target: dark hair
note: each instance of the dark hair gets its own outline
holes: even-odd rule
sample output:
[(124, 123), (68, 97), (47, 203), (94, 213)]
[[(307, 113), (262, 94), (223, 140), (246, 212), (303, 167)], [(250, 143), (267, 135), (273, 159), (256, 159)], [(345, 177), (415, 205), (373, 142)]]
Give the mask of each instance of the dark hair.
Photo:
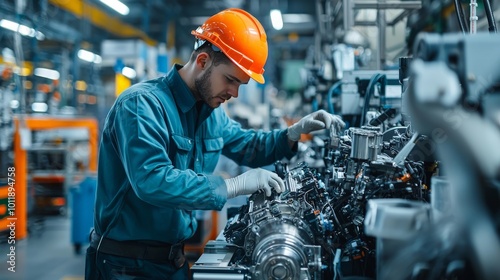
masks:
[(223, 52), (219, 50), (219, 51), (214, 50), (215, 47), (209, 42), (206, 42), (198, 48), (193, 51), (191, 55), (190, 60), (192, 62), (195, 60), (196, 56), (202, 52), (208, 53), (210, 57), (211, 57), (213, 61), (213, 65), (216, 66), (220, 64), (229, 64), (231, 61)]

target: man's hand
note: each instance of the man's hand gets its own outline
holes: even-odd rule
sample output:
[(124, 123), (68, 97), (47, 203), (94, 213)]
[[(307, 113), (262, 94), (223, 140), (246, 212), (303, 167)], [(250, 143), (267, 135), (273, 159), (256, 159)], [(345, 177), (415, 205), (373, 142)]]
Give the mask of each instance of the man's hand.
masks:
[(244, 195), (251, 194), (261, 189), (265, 190), (267, 196), (271, 196), (271, 187), (275, 189), (280, 194), (285, 188), (283, 180), (275, 173), (263, 169), (257, 168), (248, 171), (236, 177), (227, 179), (224, 180), (226, 184), (227, 188), (228, 198), (233, 198), (240, 195)]
[(323, 110), (319, 110), (308, 115), (304, 117), (296, 123), (288, 128), (288, 138), (292, 141), (298, 141), (302, 134), (306, 134), (310, 132), (327, 128), (331, 126), (337, 130), (335, 131), (339, 131), (346, 125), (339, 116), (331, 114)]

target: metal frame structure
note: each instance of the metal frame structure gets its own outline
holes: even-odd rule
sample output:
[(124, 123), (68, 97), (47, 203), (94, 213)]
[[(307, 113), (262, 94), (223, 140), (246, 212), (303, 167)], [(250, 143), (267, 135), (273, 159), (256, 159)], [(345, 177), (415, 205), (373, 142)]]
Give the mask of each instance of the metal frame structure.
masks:
[(27, 181), (27, 150), (22, 147), (21, 140), (21, 129), (38, 130), (42, 130), (66, 128), (87, 128), (89, 131), (89, 140), (90, 152), (88, 169), (92, 172), (97, 171), (98, 131), (98, 123), (96, 119), (90, 118), (68, 118), (48, 117), (26, 116), (16, 116), (14, 119), (15, 124), (14, 141), (14, 164), (16, 175), (15, 183), (16, 197), (16, 207), (15, 211), (16, 225), (16, 239), (24, 239), (27, 235)]

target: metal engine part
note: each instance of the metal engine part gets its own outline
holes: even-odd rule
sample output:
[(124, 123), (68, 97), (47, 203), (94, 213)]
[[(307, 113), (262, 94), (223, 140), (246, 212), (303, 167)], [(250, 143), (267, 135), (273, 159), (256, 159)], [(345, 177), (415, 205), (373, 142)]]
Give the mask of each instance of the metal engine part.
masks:
[[(254, 212), (255, 216), (249, 218), (254, 220), (261, 217), (260, 222), (254, 223), (251, 227), (252, 234), (249, 235), (245, 241), (247, 253), (252, 252), (251, 259), (255, 266), (251, 271), (254, 276), (258, 278), (271, 279), (312, 279), (311, 275), (314, 275), (321, 267), (321, 252), (319, 246), (309, 245), (314, 243), (314, 237), (312, 232), (307, 225), (298, 217), (299, 207), (286, 203), (276, 202), (270, 209), (275, 213), (270, 213), (265, 205), (262, 205), (262, 211)], [(275, 215), (281, 216), (281, 219), (276, 219)], [(254, 248), (251, 248), (253, 244), (256, 244)]]
[(355, 159), (368, 160), (373, 161), (377, 159), (377, 155), (379, 154), (382, 147), (382, 133), (377, 130), (368, 129), (364, 128), (351, 128), (349, 131), (351, 135), (352, 139), (352, 147), (350, 156)]
[[(247, 205), (241, 209), (239, 216), (226, 226), (224, 234), (228, 242), (244, 247), (245, 254), (239, 262), (241, 264), (251, 263), (250, 272), (257, 279), (318, 279), (322, 267), (321, 254), (321, 247), (317, 245), (316, 238), (320, 226), (316, 216), (314, 206), (316, 202), (305, 199), (296, 200), (297, 193), (288, 191), (272, 199), (267, 199), (263, 193), (257, 193), (251, 196)], [(326, 192), (320, 188), (316, 179), (308, 175), (306, 182), (308, 191), (302, 195), (306, 196), (327, 198)], [(309, 217), (309, 220), (304, 220), (304, 217)], [(298, 187), (304, 188), (304, 184)]]

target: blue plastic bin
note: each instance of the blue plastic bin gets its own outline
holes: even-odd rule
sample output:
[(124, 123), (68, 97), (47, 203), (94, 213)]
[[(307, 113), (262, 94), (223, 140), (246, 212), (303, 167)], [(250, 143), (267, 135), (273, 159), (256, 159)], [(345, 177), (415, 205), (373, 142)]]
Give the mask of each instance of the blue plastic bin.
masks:
[(96, 188), (97, 182), (96, 178), (90, 177), (86, 177), (81, 183), (75, 186), (70, 189), (71, 197), (71, 242), (73, 243), (76, 254), (80, 254), (82, 246), (89, 243), (89, 235), (93, 227), (94, 207)]

